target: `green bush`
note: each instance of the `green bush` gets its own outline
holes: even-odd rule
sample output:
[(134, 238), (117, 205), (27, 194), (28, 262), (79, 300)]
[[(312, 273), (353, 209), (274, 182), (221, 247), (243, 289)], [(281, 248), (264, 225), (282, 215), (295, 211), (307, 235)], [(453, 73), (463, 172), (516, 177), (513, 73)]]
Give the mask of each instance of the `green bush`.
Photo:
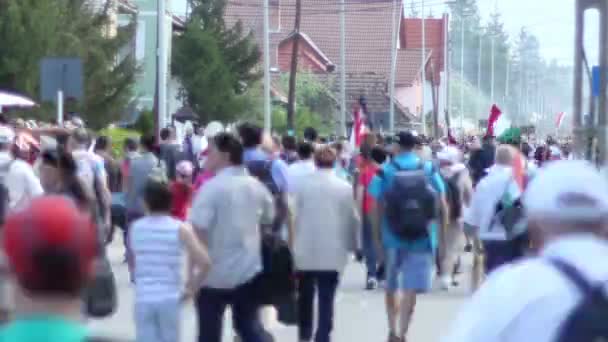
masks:
[(124, 153), (124, 142), (127, 138), (131, 138), (138, 139), (141, 135), (139, 132), (134, 130), (121, 128), (107, 128), (98, 132), (99, 136), (103, 135), (109, 137), (111, 142), (113, 156), (117, 158), (121, 158)]

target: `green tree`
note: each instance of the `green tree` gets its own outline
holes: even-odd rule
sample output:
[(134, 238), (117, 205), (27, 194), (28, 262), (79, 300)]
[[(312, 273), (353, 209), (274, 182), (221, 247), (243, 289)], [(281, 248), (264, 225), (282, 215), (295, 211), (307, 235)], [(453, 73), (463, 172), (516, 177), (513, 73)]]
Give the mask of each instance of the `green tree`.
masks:
[[(135, 24), (118, 28), (115, 34), (108, 34), (110, 26), (109, 13), (110, 8), (108, 0), (100, 10), (95, 11), (87, 5), (87, 0), (1, 0), (0, 5), (0, 81), (0, 87), (14, 90), (38, 99), (39, 89), (39, 63), (43, 57), (81, 57), (84, 67), (84, 77), (85, 97), (83, 101), (66, 103), (67, 109), (80, 112), (90, 126), (101, 127), (118, 118), (132, 98), (132, 88), (137, 70), (133, 56), (129, 53), (121, 55), (122, 50), (133, 38)], [(49, 104), (43, 104), (38, 114), (49, 118)]]
[[(477, 0), (455, 0), (449, 3), (449, 7), (451, 12), (450, 36), (451, 58), (452, 68), (459, 73), (461, 72), (461, 55), (462, 51), (461, 48), (464, 47), (464, 76), (471, 82), (476, 84), (477, 76), (477, 67), (479, 40), (481, 34), (481, 28), (479, 10), (477, 4)], [(463, 26), (464, 28), (464, 43), (462, 39)]]
[(228, 121), (240, 117), (242, 112), (247, 109), (247, 100), (242, 95), (252, 83), (259, 79), (260, 73), (256, 68), (260, 58), (259, 50), (251, 33), (246, 36), (240, 22), (229, 28), (224, 21), (224, 15), (226, 0), (190, 0), (192, 12), (183, 35), (174, 38), (172, 65), (173, 74), (180, 80), (186, 92), (186, 99), (188, 103), (203, 121), (216, 120)]

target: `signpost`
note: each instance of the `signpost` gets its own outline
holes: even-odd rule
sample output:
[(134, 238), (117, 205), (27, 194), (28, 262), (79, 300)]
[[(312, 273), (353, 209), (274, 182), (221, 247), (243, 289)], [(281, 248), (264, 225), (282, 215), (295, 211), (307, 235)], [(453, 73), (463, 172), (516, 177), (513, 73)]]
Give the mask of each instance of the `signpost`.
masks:
[(43, 58), (40, 63), (40, 77), (41, 101), (55, 102), (57, 106), (57, 122), (60, 126), (63, 122), (64, 102), (65, 97), (80, 100), (84, 97), (83, 84), (83, 68), (81, 58), (66, 58), (62, 57), (58, 58), (53, 57), (49, 58)]

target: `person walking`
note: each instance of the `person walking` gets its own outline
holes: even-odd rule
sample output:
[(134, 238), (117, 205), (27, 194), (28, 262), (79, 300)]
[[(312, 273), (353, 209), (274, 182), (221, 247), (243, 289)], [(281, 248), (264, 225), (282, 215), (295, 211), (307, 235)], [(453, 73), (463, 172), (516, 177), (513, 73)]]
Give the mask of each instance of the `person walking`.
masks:
[(314, 150), (312, 144), (308, 142), (300, 142), (297, 148), (298, 160), (289, 165), (287, 174), (288, 186), (288, 192), (291, 194), (295, 193), (299, 187), (300, 183), (305, 179), (310, 177), (316, 169), (313, 157)]
[(495, 164), (488, 170), (488, 174), (481, 180), (475, 189), (472, 199), (469, 213), (466, 222), (477, 235), (481, 241), (483, 248), (484, 273), (488, 274), (502, 265), (513, 261), (522, 255), (520, 247), (516, 242), (510, 239), (505, 228), (496, 217), (497, 213), (497, 207), (502, 200), (507, 197), (513, 202), (520, 198), (522, 191), (517, 185), (514, 178), (513, 161), (517, 152), (513, 147), (506, 145), (500, 145), (496, 150), (496, 157)]
[(378, 266), (380, 254), (379, 247), (374, 238), (371, 213), (373, 197), (368, 192), (369, 186), (373, 178), (377, 173), (386, 156), (383, 149), (377, 146), (363, 145), (360, 150), (359, 175), (357, 182), (356, 194), (357, 206), (360, 210), (360, 215), (362, 222), (361, 241), (363, 256), (367, 271), (366, 283), (365, 288), (372, 291), (378, 287)]
[[(214, 137), (206, 163), (206, 167), (215, 174), (196, 195), (189, 219), (209, 252), (212, 262), (211, 268), (196, 297), (196, 306), (199, 328), (198, 342), (221, 342), (224, 313), (227, 307), (231, 306), (234, 325), (236, 331), (243, 342), (265, 342), (265, 334), (258, 315), (259, 305), (252, 290), (252, 282), (262, 269), (261, 242), (261, 225), (272, 224), (274, 216), (274, 206), (271, 194), (262, 183), (248, 174), (244, 164), (243, 146), (236, 137), (227, 133), (221, 133)], [(199, 271), (191, 265), (188, 274), (193, 278)]]
[(194, 189), (193, 186), (193, 180), (194, 166), (189, 160), (182, 160), (176, 167), (176, 179), (170, 185), (170, 190), (172, 199), (171, 202), (171, 208), (170, 212), (172, 216), (180, 220), (185, 221), (191, 206)]
[(459, 285), (454, 276), (459, 273), (461, 253), (464, 251), (466, 243), (465, 234), (463, 227), (463, 215), (465, 211), (470, 205), (473, 192), (472, 181), (468, 170), (462, 161), (462, 154), (456, 147), (448, 146), (437, 153), (437, 160), (439, 161), (440, 171), (446, 187), (449, 210), (449, 214), (447, 228), (444, 235), (441, 240), (444, 242), (443, 247), (439, 254), (440, 272), (440, 280), (442, 288), (446, 290), (452, 286)]
[(298, 315), (299, 341), (311, 341), (313, 334), (313, 317), (315, 296), (318, 297), (318, 321), (314, 342), (329, 342), (334, 323), (334, 303), (340, 275), (347, 263), (349, 253), (355, 252), (359, 221), (350, 184), (338, 177), (333, 170), (337, 156), (335, 150), (326, 146), (318, 149), (315, 153), (315, 163), (317, 170), (311, 176), (302, 180), (294, 195), (295, 201), (295, 214), (294, 260), (299, 280)]
[(130, 271), (132, 268), (132, 260), (130, 252), (128, 229), (134, 221), (145, 215), (144, 198), (144, 192), (146, 183), (151, 176), (161, 177), (165, 177), (166, 173), (161, 162), (154, 153), (155, 149), (155, 137), (150, 135), (148, 136), (142, 136), (140, 143), (141, 153), (139, 157), (130, 160), (126, 191), (125, 192), (125, 197), (127, 216), (127, 230), (125, 233), (127, 237), (126, 243), (127, 259)]
[[(414, 313), (417, 295), (429, 291), (432, 285), (434, 257), (438, 242), (438, 222), (447, 222), (446, 218), (440, 220), (434, 207), (436, 202), (440, 202), (443, 215), (448, 214), (444, 183), (431, 162), (424, 162), (415, 154), (415, 149), (419, 144), (418, 137), (410, 132), (402, 132), (397, 135), (392, 161), (382, 167), (381, 172), (372, 179), (368, 189), (369, 194), (374, 198), (374, 228), (375, 236), (379, 241), (381, 232), (385, 252), (386, 274), (386, 304), (389, 332), (388, 342), (404, 342)], [(415, 190), (404, 193), (399, 189), (410, 184), (418, 185)], [(431, 186), (438, 195), (438, 200), (429, 188)], [(417, 217), (415, 226), (411, 217)], [(402, 217), (400, 213), (405, 213), (407, 217)]]
[[(160, 342), (180, 340), (180, 314), (182, 301), (192, 297), (207, 274), (211, 262), (207, 252), (198, 239), (190, 225), (172, 217), (170, 213), (172, 195), (166, 182), (149, 178), (144, 189), (144, 200), (146, 215), (133, 223), (129, 231), (130, 236), (129, 240), (134, 260), (136, 342)], [(196, 278), (189, 279), (189, 283), (182, 289), (181, 271), (182, 255), (183, 250), (199, 271)]]
[(608, 259), (608, 184), (604, 176), (596, 170), (595, 166), (583, 161), (554, 161), (538, 171), (537, 175), (531, 181), (523, 197), (523, 205), (526, 211), (534, 255), (511, 264), (501, 266), (494, 271), (460, 312), (442, 342), (509, 342), (530, 341), (541, 342), (564, 341), (599, 341), (608, 339), (608, 330), (605, 322), (608, 317), (608, 299), (604, 290), (608, 280), (608, 264), (599, 261)]

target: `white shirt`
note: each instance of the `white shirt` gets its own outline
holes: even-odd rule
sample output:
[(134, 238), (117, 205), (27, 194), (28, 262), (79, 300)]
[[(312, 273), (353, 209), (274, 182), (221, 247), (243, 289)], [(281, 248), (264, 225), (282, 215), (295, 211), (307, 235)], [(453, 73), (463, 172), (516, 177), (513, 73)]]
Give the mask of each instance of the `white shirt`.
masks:
[(232, 167), (222, 170), (205, 184), (196, 195), (190, 214), (190, 220), (195, 228), (208, 234), (208, 250), (212, 263), (210, 271), (202, 286), (221, 289), (232, 289), (249, 281), (262, 270), (260, 224), (271, 224), (274, 217), (274, 204), (271, 194), (262, 183), (248, 174), (244, 167)]
[[(33, 168), (27, 163), (19, 159), (15, 159), (10, 166), (3, 182), (8, 190), (9, 194), (9, 210), (20, 209), (26, 206), (34, 197), (41, 196), (44, 192), (39, 179), (35, 174)], [(8, 152), (0, 152), (0, 167), (9, 164), (13, 158)]]
[(170, 299), (178, 299), (181, 293), (182, 284), (181, 277), (183, 244), (179, 233), (182, 222), (169, 216), (146, 216), (134, 222), (129, 230), (129, 240), (135, 259), (135, 285), (136, 301), (141, 302), (158, 302)]
[(608, 260), (608, 242), (590, 235), (581, 235), (566, 236), (547, 245), (538, 257), (527, 259), (515, 264), (506, 265), (494, 271), (457, 317), (450, 332), (442, 341), (447, 342), (520, 342), (524, 341), (551, 342), (556, 340), (559, 329), (567, 317), (583, 297), (577, 287), (565, 276), (545, 259), (552, 257), (558, 258), (574, 266), (592, 283), (608, 283), (608, 263), (599, 261)]
[(512, 168), (496, 165), (489, 169), (489, 174), (480, 181), (474, 191), (470, 207), (465, 218), (466, 223), (479, 228), (479, 236), (481, 240), (507, 240), (505, 229), (497, 222), (492, 222), (496, 212), (496, 207), (511, 182), (512, 176)]
[(315, 171), (316, 167), (312, 158), (307, 160), (299, 160), (288, 166), (287, 175), (288, 189), (288, 193), (292, 194), (296, 192), (300, 183), (305, 179), (311, 176)]
[(358, 228), (360, 225), (352, 192), (352, 186), (334, 173), (332, 169), (326, 170), (320, 169), (312, 174), (312, 176), (302, 181), (294, 197), (295, 209), (295, 229), (294, 258), (296, 269), (304, 271), (342, 271), (347, 263), (349, 252), (354, 251), (356, 246)]

